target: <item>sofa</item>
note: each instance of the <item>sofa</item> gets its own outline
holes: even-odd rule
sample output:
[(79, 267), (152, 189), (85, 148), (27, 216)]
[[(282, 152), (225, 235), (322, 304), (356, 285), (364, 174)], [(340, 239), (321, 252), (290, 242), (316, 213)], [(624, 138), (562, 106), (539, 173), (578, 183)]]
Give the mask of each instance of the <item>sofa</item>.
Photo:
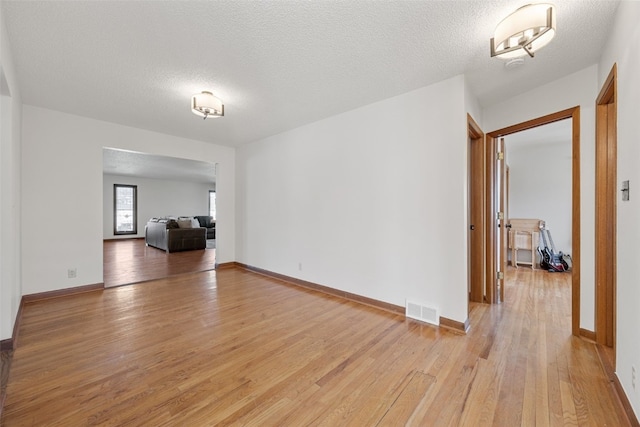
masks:
[(215, 228), (216, 224), (215, 220), (213, 220), (211, 216), (193, 216), (199, 223), (200, 227), (204, 227), (206, 229), (206, 233), (207, 239), (215, 239), (216, 235), (216, 231)]
[(180, 227), (179, 220), (173, 219), (164, 219), (152, 218), (147, 223), (145, 227), (145, 241), (147, 246), (151, 246), (165, 251), (169, 253), (181, 251), (198, 250), (206, 248), (206, 229), (202, 227)]

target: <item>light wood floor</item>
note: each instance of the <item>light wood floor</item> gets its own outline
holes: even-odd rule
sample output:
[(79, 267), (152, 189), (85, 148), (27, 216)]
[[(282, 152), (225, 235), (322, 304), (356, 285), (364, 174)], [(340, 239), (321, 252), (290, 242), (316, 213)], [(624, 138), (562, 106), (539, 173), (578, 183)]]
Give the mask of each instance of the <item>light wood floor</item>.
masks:
[(6, 426), (27, 425), (77, 426), (81, 425), (176, 426), (233, 425), (262, 426), (403, 426), (519, 426), (569, 425), (624, 426), (628, 424), (599, 363), (593, 344), (570, 335), (570, 275), (520, 269), (508, 271), (506, 302), (499, 306), (473, 305), (471, 313), (471, 329), (467, 336), (406, 320), (401, 316), (289, 285), (237, 268), (226, 268), (26, 304), (11, 370), (3, 419)]
[(117, 286), (162, 278), (197, 271), (207, 271), (215, 268), (215, 249), (198, 250), (169, 253), (159, 249), (145, 245), (144, 239), (124, 239), (120, 240), (107, 240), (103, 242), (104, 280), (105, 287)]

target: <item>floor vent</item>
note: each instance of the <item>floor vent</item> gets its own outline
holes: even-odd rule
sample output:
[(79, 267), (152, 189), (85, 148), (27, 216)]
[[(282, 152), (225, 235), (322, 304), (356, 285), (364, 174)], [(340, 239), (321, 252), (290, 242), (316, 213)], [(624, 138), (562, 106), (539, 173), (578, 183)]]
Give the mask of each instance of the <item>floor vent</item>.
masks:
[(439, 316), (437, 308), (430, 307), (414, 302), (407, 300), (406, 305), (406, 317), (407, 317), (435, 325), (439, 325)]

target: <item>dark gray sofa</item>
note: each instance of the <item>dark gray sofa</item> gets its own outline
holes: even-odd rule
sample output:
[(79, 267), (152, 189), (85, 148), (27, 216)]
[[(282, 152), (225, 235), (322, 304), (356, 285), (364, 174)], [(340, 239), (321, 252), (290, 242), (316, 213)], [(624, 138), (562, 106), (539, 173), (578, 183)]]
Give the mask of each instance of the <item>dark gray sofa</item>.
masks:
[(194, 216), (194, 218), (198, 220), (200, 226), (206, 228), (207, 231), (206, 236), (207, 239), (216, 239), (216, 231), (215, 227), (216, 225), (215, 221), (213, 221), (211, 216)]
[(147, 222), (145, 229), (145, 241), (147, 245), (169, 252), (173, 252), (206, 249), (206, 228), (179, 228), (177, 222), (172, 219), (157, 219), (153, 218)]

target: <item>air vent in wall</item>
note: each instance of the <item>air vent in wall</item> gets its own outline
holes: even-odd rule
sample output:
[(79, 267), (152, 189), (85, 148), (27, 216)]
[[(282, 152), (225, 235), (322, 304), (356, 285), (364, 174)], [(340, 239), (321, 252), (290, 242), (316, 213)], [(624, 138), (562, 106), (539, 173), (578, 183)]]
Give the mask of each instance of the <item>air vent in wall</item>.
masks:
[(407, 300), (406, 305), (406, 317), (407, 317), (435, 325), (439, 325), (439, 318), (438, 309)]

